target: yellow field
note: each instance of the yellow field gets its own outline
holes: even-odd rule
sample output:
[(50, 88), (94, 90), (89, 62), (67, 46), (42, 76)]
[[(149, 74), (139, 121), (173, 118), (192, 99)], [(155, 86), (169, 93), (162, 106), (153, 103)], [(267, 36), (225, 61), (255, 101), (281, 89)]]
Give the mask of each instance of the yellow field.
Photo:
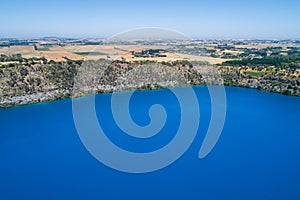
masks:
[[(23, 57), (27, 58), (34, 57), (44, 57), (48, 60), (61, 61), (65, 61), (64, 57), (74, 60), (96, 60), (101, 58), (106, 59), (114, 60), (119, 59), (124, 59), (128, 61), (132, 61), (151, 60), (160, 62), (163, 61), (188, 60), (189, 61), (205, 61), (214, 64), (221, 63), (227, 60), (226, 59), (207, 57), (196, 56), (194, 55), (172, 53), (170, 52), (165, 53), (168, 57), (142, 58), (136, 58), (131, 55), (130, 51), (135, 51), (151, 49), (165, 49), (169, 46), (149, 45), (90, 45), (70, 45), (65, 47), (57, 46), (53, 46), (48, 49), (50, 50), (35, 50), (33, 46), (18, 46), (4, 47), (0, 49), (0, 54), (13, 54), (20, 53)], [(38, 46), (39, 49), (42, 46)]]
[(44, 57), (49, 60), (59, 61), (63, 61), (66, 60), (62, 57), (68, 57), (68, 58), (76, 60), (83, 59), (83, 57), (79, 55), (73, 53), (67, 50), (62, 47), (58, 46), (54, 46), (49, 49), (51, 50), (45, 51), (41, 51), (35, 50), (33, 46), (13, 46), (9, 47), (4, 47), (0, 49), (0, 54), (7, 54), (5, 55), (14, 54), (18, 54), (18, 53), (22, 54), (22, 56), (26, 58), (37, 57)]
[(133, 57), (129, 51), (135, 51), (151, 49), (167, 49), (169, 46), (149, 45), (101, 45), (97, 46), (87, 45), (83, 45), (81, 46), (69, 46), (63, 47), (67, 50), (73, 52), (97, 52), (103, 55), (86, 55), (84, 59), (92, 59), (92, 60), (101, 58), (114, 60), (123, 58), (128, 61), (137, 61), (148, 60), (161, 62), (164, 61), (189, 60), (187, 61), (205, 61), (214, 64), (221, 63), (227, 60), (227, 59), (216, 58), (199, 56), (184, 54), (173, 53), (169, 52), (165, 53), (167, 57), (144, 58), (138, 57), (140, 58)]
[(62, 47), (58, 46), (52, 46), (49, 51), (38, 51), (39, 58), (40, 57), (44, 57), (48, 60), (61, 61), (66, 60), (62, 57), (66, 57), (73, 60), (79, 60), (84, 59), (84, 57), (73, 53), (74, 52), (71, 52)]
[(11, 54), (15, 54), (19, 53), (23, 55), (23, 57), (27, 58), (32, 57), (37, 57), (38, 55), (36, 51), (35, 51), (33, 46), (13, 46), (9, 47), (4, 47), (0, 49), (0, 54), (5, 54), (7, 55)]

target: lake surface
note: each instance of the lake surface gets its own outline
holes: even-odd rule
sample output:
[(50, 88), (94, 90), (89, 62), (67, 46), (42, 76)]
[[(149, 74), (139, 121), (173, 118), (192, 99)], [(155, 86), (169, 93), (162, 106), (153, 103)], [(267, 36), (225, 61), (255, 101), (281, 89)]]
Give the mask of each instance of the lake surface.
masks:
[[(79, 138), (74, 123), (72, 113), (72, 100), (68, 99), (47, 103), (23, 106), (0, 110), (0, 199), (178, 199), (300, 199), (300, 98), (280, 95), (250, 89), (226, 87), (227, 103), (227, 113), (223, 132), (217, 144), (208, 156), (203, 159), (198, 159), (198, 153), (209, 124), (210, 116), (210, 100), (207, 89), (203, 87), (193, 87), (199, 100), (201, 119), (197, 135), (191, 146), (183, 156), (171, 165), (161, 170), (144, 174), (132, 174), (120, 172), (110, 168), (97, 161), (86, 149)], [(178, 127), (180, 114), (178, 102), (173, 94), (168, 89), (153, 91), (139, 91), (134, 94), (130, 105), (132, 117), (138, 125), (145, 125), (149, 123), (148, 108), (154, 103), (160, 103), (164, 105), (167, 113), (172, 113), (168, 118), (164, 128), (159, 134), (151, 138), (143, 140), (131, 137), (125, 134), (115, 125), (110, 108), (110, 102), (111, 94), (96, 95), (96, 108), (98, 117), (102, 127), (109, 133), (107, 137), (121, 148), (136, 152), (146, 152), (153, 151), (162, 147), (172, 139)]]

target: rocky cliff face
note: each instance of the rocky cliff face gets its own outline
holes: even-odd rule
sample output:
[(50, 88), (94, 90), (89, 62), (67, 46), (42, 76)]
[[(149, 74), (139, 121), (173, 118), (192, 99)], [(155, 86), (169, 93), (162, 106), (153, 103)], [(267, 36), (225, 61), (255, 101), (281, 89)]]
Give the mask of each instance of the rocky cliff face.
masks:
[(28, 66), (19, 65), (1, 68), (0, 75), (0, 85), (1, 89), (0, 96), (0, 107), (9, 107), (15, 105), (34, 103), (44, 101), (49, 101), (67, 97), (77, 97), (92, 93), (98, 93), (119, 91), (133, 89), (153, 89), (165, 87), (172, 87), (181, 85), (202, 84), (201, 75), (190, 65), (180, 61), (168, 64), (141, 62), (132, 63), (121, 61), (110, 62), (105, 60), (89, 61), (82, 63), (77, 61), (59, 62), (53, 62), (44, 64), (38, 63)]
[(264, 68), (260, 71), (257, 69), (250, 69), (246, 67), (216, 66), (212, 66), (196, 63), (191, 64), (185, 61), (180, 61), (159, 63), (146, 61), (140, 62), (136, 62), (116, 61), (112, 62), (105, 60), (80, 62), (82, 61), (70, 61), (64, 62), (50, 62), (25, 64), (19, 63), (14, 65), (4, 66), (0, 67), (0, 107), (8, 107), (16, 105), (27, 104), (54, 100), (67, 97), (76, 97), (94, 93), (110, 92), (135, 89), (151, 89), (172, 87), (186, 85), (221, 84), (235, 86), (249, 87), (274, 92), (298, 96), (300, 96), (300, 81), (299, 76), (300, 72), (296, 70), (281, 69), (279, 70), (273, 67)]

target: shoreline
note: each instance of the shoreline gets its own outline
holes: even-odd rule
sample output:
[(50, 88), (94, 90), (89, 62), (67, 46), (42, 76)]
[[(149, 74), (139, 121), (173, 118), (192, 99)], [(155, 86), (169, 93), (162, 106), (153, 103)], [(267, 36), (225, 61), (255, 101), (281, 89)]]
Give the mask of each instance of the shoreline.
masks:
[[(164, 90), (172, 88), (183, 87), (207, 87), (207, 85), (177, 85), (179, 86), (169, 87), (165, 87), (146, 89), (126, 89), (118, 91), (103, 91), (95, 93), (90, 93), (80, 96), (72, 96), (66, 93), (56, 97), (51, 97), (48, 99), (44, 97), (44, 100), (42, 101), (38, 99), (28, 99), (28, 96), (41, 95), (39, 94), (32, 94), (24, 96), (11, 97), (13, 98), (11, 99), (17, 99), (25, 98), (28, 100), (26, 101), (14, 103), (15, 102), (7, 102), (3, 107), (3, 102), (0, 102), (0, 109), (6, 109), (23, 106), (39, 104), (48, 103), (57, 101), (62, 100), (70, 100), (80, 98), (85, 98), (92, 95), (104, 94), (121, 93), (131, 91), (151, 91)], [(222, 87), (223, 86), (225, 89), (229, 87), (236, 88), (240, 88), (254, 90), (263, 92), (268, 93), (275, 94), (292, 97), (300, 98), (300, 96), (295, 95), (291, 95), (278, 92), (271, 91), (259, 89), (257, 88), (245, 87), (232, 85), (210, 85), (213, 86), (218, 86)], [(57, 91), (56, 89), (54, 92)]]

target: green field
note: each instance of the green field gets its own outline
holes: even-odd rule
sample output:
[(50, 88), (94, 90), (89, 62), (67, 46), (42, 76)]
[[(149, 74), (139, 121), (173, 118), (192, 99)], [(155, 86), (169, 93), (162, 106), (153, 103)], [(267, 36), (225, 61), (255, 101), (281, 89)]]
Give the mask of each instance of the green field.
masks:
[(45, 45), (39, 48), (37, 48), (37, 51), (49, 51), (52, 46), (53, 45)]
[(84, 56), (93, 55), (91, 56), (105, 55), (107, 54), (100, 52), (73, 52), (76, 54)]
[(253, 76), (263, 76), (267, 73), (263, 72), (259, 72), (249, 71), (244, 72), (248, 75)]

